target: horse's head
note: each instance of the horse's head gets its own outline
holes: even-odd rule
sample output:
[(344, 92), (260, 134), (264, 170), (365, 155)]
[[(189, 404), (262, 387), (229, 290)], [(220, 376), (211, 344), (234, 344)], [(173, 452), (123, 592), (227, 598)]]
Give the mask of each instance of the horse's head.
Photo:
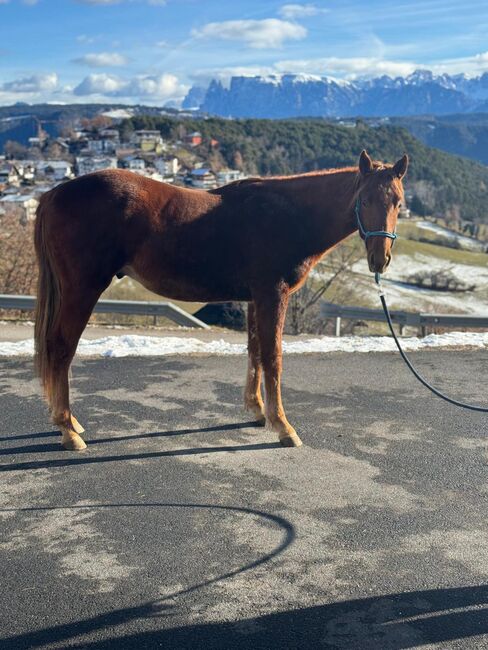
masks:
[(402, 180), (407, 170), (408, 164), (408, 158), (406, 154), (393, 165), (385, 164), (372, 161), (367, 152), (363, 149), (359, 161), (359, 181), (355, 207), (360, 233), (365, 242), (370, 271), (381, 273), (385, 271), (391, 260), (391, 249), (395, 237), (387, 236), (394, 234), (396, 226), (399, 210), (404, 199)]

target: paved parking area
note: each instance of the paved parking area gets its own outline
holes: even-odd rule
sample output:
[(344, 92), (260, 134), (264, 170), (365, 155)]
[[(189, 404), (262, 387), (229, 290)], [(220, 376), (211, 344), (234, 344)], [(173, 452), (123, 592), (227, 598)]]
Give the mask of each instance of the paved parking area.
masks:
[[(62, 451), (42, 405), (29, 359), (0, 360), (0, 648), (263, 648), (347, 648), (393, 650), (404, 648), (488, 648), (488, 420), (486, 415), (457, 410), (432, 397), (410, 377), (394, 354), (342, 354), (286, 356), (284, 396), (288, 414), (305, 442), (301, 449), (282, 449), (265, 429), (255, 428), (241, 410), (241, 393), (246, 361), (244, 357), (182, 357), (78, 360), (74, 369), (75, 413), (87, 429), (88, 450), (80, 454)], [(412, 354), (426, 375), (454, 396), (480, 402), (487, 399), (488, 355), (483, 352), (443, 352)]]

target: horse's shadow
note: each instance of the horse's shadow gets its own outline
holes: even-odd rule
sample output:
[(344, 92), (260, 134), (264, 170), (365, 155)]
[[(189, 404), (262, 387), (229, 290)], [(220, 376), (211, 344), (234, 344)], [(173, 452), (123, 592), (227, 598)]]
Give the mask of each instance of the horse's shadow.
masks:
[[(253, 451), (280, 448), (279, 442), (247, 443), (229, 445), (207, 446), (166, 450), (146, 452), (129, 453), (116, 455), (91, 455), (85, 452), (73, 454), (63, 451), (59, 443), (50, 441), (30, 444), (14, 447), (6, 447), (0, 450), (0, 456), (15, 456), (23, 454), (29, 454), (62, 453), (62, 457), (43, 460), (36, 459), (16, 463), (0, 464), (0, 471), (15, 471), (25, 469), (34, 469), (60, 467), (118, 461), (182, 456), (223, 452)], [(97, 449), (99, 445), (120, 442), (194, 434), (224, 432), (248, 429), (259, 426), (258, 422), (250, 421), (225, 424), (204, 427), (190, 428), (109, 437), (87, 440), (88, 451)], [(53, 437), (59, 437), (59, 431), (53, 431), (2, 437), (0, 441), (25, 440)]]
[[(39, 647), (48, 642), (80, 642), (76, 647), (91, 648), (99, 650), (120, 647), (131, 649), (163, 647), (181, 650), (191, 647), (224, 650), (235, 648), (242, 650), (330, 648), (345, 648), (367, 650), (401, 650), (435, 644), (446, 648), (448, 643), (464, 640), (463, 648), (486, 647), (480, 637), (488, 634), (488, 618), (485, 611), (488, 601), (488, 585), (480, 585), (409, 592), (324, 604), (233, 621), (174, 626), (166, 624), (162, 629), (154, 629), (153, 623), (144, 631), (143, 622), (158, 617), (168, 617), (176, 606), (164, 601), (148, 602), (135, 607), (116, 610), (78, 621), (4, 639), (4, 648)], [(120, 635), (111, 631), (118, 625), (129, 624), (137, 620), (139, 630)], [(106, 638), (101, 640), (89, 639), (105, 631)], [(80, 637), (87, 634), (89, 638), (81, 643)], [(475, 636), (482, 642), (476, 646)]]

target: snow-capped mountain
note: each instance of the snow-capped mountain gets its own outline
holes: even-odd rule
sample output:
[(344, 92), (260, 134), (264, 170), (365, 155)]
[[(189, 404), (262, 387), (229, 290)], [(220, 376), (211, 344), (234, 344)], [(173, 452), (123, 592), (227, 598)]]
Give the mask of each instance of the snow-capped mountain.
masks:
[(228, 117), (276, 118), (314, 116), (342, 117), (365, 116), (401, 116), (425, 114), (437, 115), (470, 112), (488, 112), (488, 72), (472, 79), (462, 74), (452, 76), (445, 74), (437, 75), (428, 70), (416, 70), (410, 76), (393, 78), (385, 75), (376, 78), (351, 81), (340, 80), (332, 77), (294, 74), (259, 76), (232, 76), (228, 87), (214, 79), (206, 89), (196, 86), (191, 89), (184, 101), (183, 108), (199, 108), (207, 113)]

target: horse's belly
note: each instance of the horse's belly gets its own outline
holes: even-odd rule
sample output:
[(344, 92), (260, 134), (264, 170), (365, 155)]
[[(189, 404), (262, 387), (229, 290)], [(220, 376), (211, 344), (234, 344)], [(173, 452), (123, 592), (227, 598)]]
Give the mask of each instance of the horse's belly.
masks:
[(250, 291), (247, 287), (225, 281), (225, 278), (214, 278), (206, 277), (189, 279), (182, 275), (178, 276), (173, 273), (165, 273), (163, 269), (158, 273), (145, 273), (143, 269), (138, 269), (131, 264), (122, 269), (123, 273), (137, 281), (149, 290), (159, 295), (176, 300), (201, 302), (251, 301)]

